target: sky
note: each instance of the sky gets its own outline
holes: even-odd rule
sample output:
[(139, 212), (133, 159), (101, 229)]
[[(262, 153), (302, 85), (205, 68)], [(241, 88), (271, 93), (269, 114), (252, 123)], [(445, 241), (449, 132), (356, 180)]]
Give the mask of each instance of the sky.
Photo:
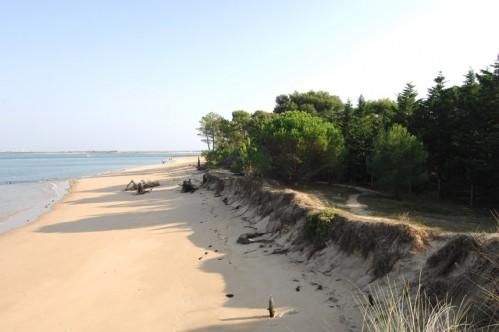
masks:
[(276, 96), (297, 91), (322, 90), (355, 102), (361, 93), (366, 99), (395, 98), (407, 82), (413, 82), (422, 98), (438, 73), (442, 71), (449, 85), (460, 84), (468, 69), (480, 70), (492, 64), (499, 53), (499, 0), (421, 0), (415, 1), (393, 0), (334, 0), (324, 1), (260, 0), (104, 1), (47, 1), (0, 0), (0, 151), (135, 150), (195, 150), (204, 148), (195, 131), (201, 116), (209, 112), (216, 112), (228, 118), (235, 109), (272, 111)]

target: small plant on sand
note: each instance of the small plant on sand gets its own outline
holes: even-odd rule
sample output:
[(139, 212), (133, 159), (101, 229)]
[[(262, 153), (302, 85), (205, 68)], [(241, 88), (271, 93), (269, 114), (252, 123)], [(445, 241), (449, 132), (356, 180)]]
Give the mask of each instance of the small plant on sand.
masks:
[(329, 228), (331, 220), (334, 218), (334, 211), (331, 209), (326, 209), (322, 211), (310, 213), (306, 218), (305, 229), (305, 235), (307, 239), (313, 243), (316, 248), (324, 247), (328, 239), (329, 235)]
[(466, 317), (469, 307), (464, 301), (459, 305), (453, 305), (449, 299), (439, 300), (431, 298), (425, 294), (420, 284), (416, 287), (411, 287), (407, 284), (400, 290), (390, 281), (386, 287), (377, 286), (371, 288), (369, 294), (364, 294), (356, 298), (356, 302), (359, 304), (363, 318), (362, 331), (371, 332), (451, 332), (472, 331), (471, 325), (466, 322)]
[(398, 215), (398, 219), (402, 222), (406, 223), (410, 223), (412, 221), (410, 215), (410, 213), (408, 212), (403, 212)]

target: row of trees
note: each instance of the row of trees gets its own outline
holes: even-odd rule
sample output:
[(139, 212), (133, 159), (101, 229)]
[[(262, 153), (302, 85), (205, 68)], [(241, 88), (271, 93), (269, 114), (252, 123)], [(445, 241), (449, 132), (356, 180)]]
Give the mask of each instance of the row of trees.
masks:
[(443, 75), (439, 74), (425, 98), (418, 98), (415, 86), (408, 83), (395, 101), (389, 99), (365, 100), (361, 95), (355, 107), (350, 101), (343, 103), (340, 98), (323, 91), (278, 95), (273, 113), (257, 111), (252, 114), (242, 111), (233, 112), (231, 121), (211, 112), (202, 118), (199, 132), (208, 147), (207, 156), (209, 163), (230, 168), (235, 171), (276, 178), (288, 182), (296, 182), (314, 179), (360, 183), (368, 183), (389, 189), (398, 194), (415, 190), (436, 192), (438, 196), (459, 200), (465, 200), (472, 205), (477, 201), (488, 203), (499, 199), (499, 57), (490, 69), (482, 70), (477, 74), (469, 70), (462, 85), (446, 87)]

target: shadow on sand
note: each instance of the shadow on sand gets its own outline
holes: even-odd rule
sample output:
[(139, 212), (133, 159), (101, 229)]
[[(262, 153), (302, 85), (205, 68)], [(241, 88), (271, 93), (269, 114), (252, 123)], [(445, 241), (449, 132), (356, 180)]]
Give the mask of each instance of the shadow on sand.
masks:
[[(209, 201), (210, 205), (218, 209), (227, 209), (218, 198), (213, 199), (213, 193), (201, 190), (193, 194), (180, 194), (180, 187), (172, 185), (157, 188), (151, 193), (144, 195), (137, 195), (122, 190), (126, 183), (122, 186), (111, 186), (95, 190), (96, 197), (71, 200), (63, 203), (73, 205), (87, 205), (98, 204), (107, 211), (82, 219), (64, 221), (39, 227), (35, 232), (42, 233), (74, 233), (97, 232), (150, 228), (151, 234), (159, 234), (177, 232), (190, 232), (189, 239), (202, 252), (215, 249), (215, 241), (207, 236), (208, 228), (216, 225), (217, 220), (213, 218), (204, 202)], [(261, 309), (261, 314), (255, 314), (254, 310), (247, 316), (220, 318), (220, 324), (189, 330), (193, 332), (226, 331), (246, 331), (263, 330), (268, 331), (287, 330), (279, 323), (279, 319), (270, 320), (266, 314), (266, 302), (269, 294), (262, 291), (262, 301), (257, 304), (251, 303), (240, 297), (226, 299), (223, 307)], [(200, 266), (201, 270), (208, 273), (216, 273), (223, 277), (227, 292), (237, 291), (240, 286), (240, 280), (235, 279), (238, 275), (228, 269), (229, 264), (226, 256), (221, 260), (214, 258), (205, 257)], [(164, 175), (169, 177), (173, 174), (176, 178), (161, 182), (174, 183), (177, 177), (182, 180), (188, 177), (202, 176), (200, 172), (194, 175), (191, 166), (169, 171), (165, 170)], [(130, 208), (129, 212), (114, 212), (114, 208)], [(219, 241), (218, 248), (222, 254), (224, 250), (223, 245)], [(211, 218), (209, 226), (200, 222)], [(292, 304), (280, 302), (281, 306), (289, 306)], [(199, 257), (185, 257), (196, 261)], [(262, 276), (261, 285), (266, 284)], [(200, 212), (193, 214), (193, 209)], [(214, 248), (208, 249), (212, 243)], [(194, 221), (193, 216), (199, 216)]]

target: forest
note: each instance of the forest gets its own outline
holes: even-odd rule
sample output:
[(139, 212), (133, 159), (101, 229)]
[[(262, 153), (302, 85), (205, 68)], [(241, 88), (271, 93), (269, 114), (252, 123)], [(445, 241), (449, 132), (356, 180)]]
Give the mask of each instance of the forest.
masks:
[(308, 183), (314, 181), (361, 184), (384, 190), (400, 198), (410, 195), (426, 194), (472, 206), (495, 207), (499, 202), (499, 56), (491, 66), (476, 72), (468, 70), (460, 86), (446, 86), (446, 78), (440, 72), (425, 97), (419, 97), (413, 84), (407, 83), (394, 101), (388, 98), (367, 101), (361, 94), (355, 105), (349, 100), (345, 102), (335, 95), (322, 91), (297, 92), (276, 96), (273, 112), (256, 111), (252, 113), (240, 110), (232, 112), (232, 119), (226, 119), (213, 112), (202, 117), (198, 131), (208, 149), (204, 153), (209, 166), (227, 168), (236, 173), (275, 179), (287, 184)]

